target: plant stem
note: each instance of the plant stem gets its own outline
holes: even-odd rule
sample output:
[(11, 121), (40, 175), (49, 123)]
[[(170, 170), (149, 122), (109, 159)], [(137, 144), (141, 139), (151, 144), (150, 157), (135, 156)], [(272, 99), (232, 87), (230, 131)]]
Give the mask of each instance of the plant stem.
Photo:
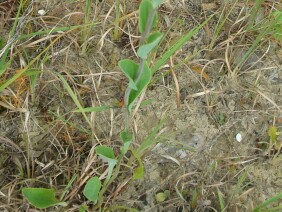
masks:
[[(140, 46), (144, 44), (146, 38), (150, 32), (152, 27), (153, 21), (155, 14), (156, 10), (155, 9), (151, 9), (153, 10), (149, 13), (149, 15), (147, 23), (145, 30), (142, 34), (140, 40)], [(143, 72), (146, 61), (146, 60), (141, 58), (140, 60), (140, 64), (138, 69), (137, 74), (135, 78), (135, 79), (136, 84), (139, 80)], [(128, 108), (129, 95), (130, 95), (131, 88), (128, 86), (125, 92), (124, 99), (125, 104)], [(129, 112), (128, 109), (127, 111)]]
[(118, 157), (118, 161), (111, 178), (107, 181), (105, 181), (105, 183), (99, 193), (98, 204), (99, 211), (101, 211), (103, 201), (104, 197), (105, 196), (103, 196), (107, 189), (110, 184), (115, 180), (119, 173), (121, 164), (123, 158), (123, 154), (121, 152)]

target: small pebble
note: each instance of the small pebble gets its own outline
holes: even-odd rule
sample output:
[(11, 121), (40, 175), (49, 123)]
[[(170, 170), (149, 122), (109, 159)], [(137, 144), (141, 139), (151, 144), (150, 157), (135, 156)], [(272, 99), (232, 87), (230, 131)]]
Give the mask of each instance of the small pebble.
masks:
[(242, 140), (242, 135), (239, 133), (237, 133), (236, 137), (236, 141), (241, 142)]
[(38, 9), (38, 13), (41, 17), (42, 16), (45, 14), (45, 10), (41, 9), (39, 11)]

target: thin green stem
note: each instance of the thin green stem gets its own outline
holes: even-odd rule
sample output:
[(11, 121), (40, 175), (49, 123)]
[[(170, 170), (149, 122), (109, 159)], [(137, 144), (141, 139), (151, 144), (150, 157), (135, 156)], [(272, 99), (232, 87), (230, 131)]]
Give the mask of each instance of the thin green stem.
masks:
[[(156, 10), (157, 9), (152, 9), (152, 10), (149, 14), (149, 15), (146, 27), (144, 31), (141, 36), (140, 41), (140, 47), (143, 43), (144, 45), (145, 40), (151, 31), (155, 14)], [(145, 63), (146, 65), (146, 60), (141, 58), (140, 61), (140, 63), (135, 80), (135, 82), (137, 82), (139, 81), (144, 69)], [(128, 86), (125, 92), (124, 98), (125, 106), (128, 107), (131, 88)], [(128, 130), (129, 128), (129, 124), (130, 112), (127, 107), (127, 109), (125, 115), (125, 130)]]
[[(155, 13), (156, 11), (157, 10), (153, 9), (152, 10), (149, 14), (148, 20), (147, 23), (145, 30), (142, 34), (140, 40), (140, 47), (143, 43), (144, 44), (146, 38), (149, 34), (151, 30)], [(145, 59), (140, 59), (140, 63), (137, 74), (135, 80), (135, 82), (138, 82), (143, 72), (146, 61)], [(129, 97), (131, 89), (129, 86), (128, 86), (125, 92), (124, 99), (125, 105), (128, 106)]]
[(98, 204), (99, 211), (103, 210), (102, 209), (102, 206), (104, 198), (104, 194), (108, 188), (108, 187), (117, 177), (120, 171), (120, 168), (123, 157), (123, 154), (120, 154), (118, 157), (118, 161), (111, 178), (107, 181), (105, 181), (105, 183), (99, 193)]

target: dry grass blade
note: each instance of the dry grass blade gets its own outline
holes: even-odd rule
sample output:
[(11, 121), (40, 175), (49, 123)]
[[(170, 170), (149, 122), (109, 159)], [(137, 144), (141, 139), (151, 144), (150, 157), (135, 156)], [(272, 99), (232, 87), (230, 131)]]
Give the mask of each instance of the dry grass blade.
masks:
[(15, 150), (20, 153), (23, 153), (23, 151), (19, 146), (9, 139), (4, 137), (0, 136), (0, 143), (4, 144), (6, 146), (10, 147), (14, 150)]
[(175, 72), (174, 69), (173, 60), (171, 56), (170, 58), (170, 70), (172, 74), (174, 82), (175, 82), (176, 94), (176, 103), (178, 109), (180, 106), (180, 90), (178, 80)]

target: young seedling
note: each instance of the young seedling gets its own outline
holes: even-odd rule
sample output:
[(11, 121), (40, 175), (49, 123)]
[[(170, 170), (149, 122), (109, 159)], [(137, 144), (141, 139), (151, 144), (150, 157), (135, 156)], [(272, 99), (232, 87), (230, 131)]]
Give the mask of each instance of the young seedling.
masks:
[[(124, 130), (120, 132), (120, 136), (122, 143), (119, 155), (115, 156), (113, 148), (105, 146), (97, 146), (95, 149), (96, 154), (108, 165), (108, 173), (105, 180), (103, 182), (96, 176), (89, 179), (86, 184), (83, 191), (84, 196), (95, 205), (94, 209), (102, 210), (104, 195), (109, 185), (116, 179), (119, 174), (124, 155), (130, 150), (130, 145), (134, 139), (133, 133), (131, 132), (130, 123), (131, 114), (134, 108), (136, 110), (136, 103), (142, 93), (144, 92), (151, 81), (153, 74), (178, 50), (190, 39), (209, 21), (211, 17), (198, 26), (194, 28), (178, 40), (153, 63), (151, 60), (151, 53), (156, 50), (163, 37), (163, 34), (155, 29), (157, 25), (158, 15), (157, 10), (164, 0), (142, 0), (139, 9), (139, 18), (138, 27), (141, 34), (140, 42), (137, 54), (139, 62), (130, 59), (126, 59), (119, 61), (118, 65), (129, 81), (127, 88), (124, 95), (125, 111), (125, 125)], [(144, 168), (141, 157), (150, 147), (158, 142), (155, 138), (159, 129), (164, 125), (162, 120), (148, 135), (141, 144), (139, 148), (135, 150), (131, 150), (133, 156), (137, 161), (139, 165), (133, 173), (133, 179), (142, 179)], [(89, 120), (85, 113), (87, 112), (100, 111), (106, 110), (113, 107), (104, 106), (100, 107), (84, 108), (80, 103), (74, 92), (68, 84), (65, 78), (61, 75), (57, 73), (57, 77), (63, 82), (64, 87), (72, 98), (78, 108), (72, 112), (81, 112), (88, 123), (90, 124)], [(80, 209), (85, 211), (87, 207), (86, 205), (82, 205)], [(83, 51), (85, 54), (86, 46), (83, 46)], [(86, 13), (88, 21), (90, 14)], [(89, 9), (89, 4), (85, 6)], [(57, 204), (57, 200), (53, 202)]]

